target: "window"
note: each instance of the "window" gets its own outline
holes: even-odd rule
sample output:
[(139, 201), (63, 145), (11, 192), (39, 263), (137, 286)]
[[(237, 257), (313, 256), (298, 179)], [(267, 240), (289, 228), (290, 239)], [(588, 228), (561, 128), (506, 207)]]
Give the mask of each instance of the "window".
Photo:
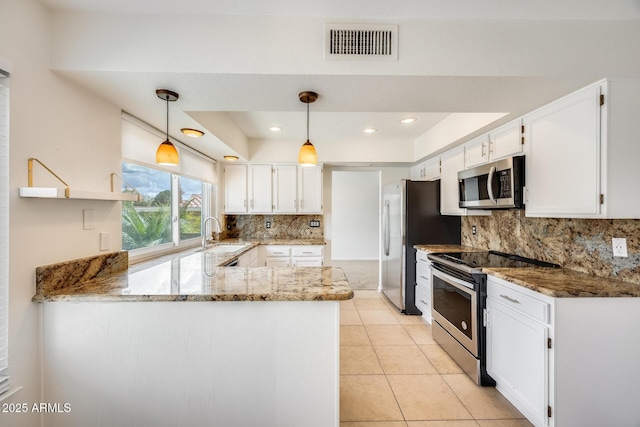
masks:
[[(201, 240), (203, 219), (210, 215), (211, 184), (192, 178), (133, 163), (123, 162), (122, 167), (123, 180), (137, 190), (141, 195), (141, 202), (122, 202), (122, 249), (135, 251), (141, 249), (156, 250)], [(124, 183), (123, 192), (132, 191)]]
[(9, 319), (8, 315), (9, 307), (8, 281), (9, 273), (9, 209), (8, 205), (9, 195), (9, 97), (9, 75), (0, 68), (0, 394), (9, 390), (10, 386), (8, 371), (8, 353)]

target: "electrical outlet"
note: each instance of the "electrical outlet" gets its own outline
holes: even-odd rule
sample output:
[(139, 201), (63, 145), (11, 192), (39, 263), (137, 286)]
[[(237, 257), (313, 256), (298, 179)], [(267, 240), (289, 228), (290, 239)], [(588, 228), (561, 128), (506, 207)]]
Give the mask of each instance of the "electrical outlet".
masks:
[(100, 243), (100, 250), (102, 251), (109, 250), (110, 248), (110, 233), (108, 232), (101, 232), (99, 233)]
[(627, 249), (626, 238), (612, 238), (613, 254), (614, 257), (628, 257)]
[(477, 233), (477, 229), (475, 225), (473, 225), (472, 228), (472, 235), (474, 235), (474, 237)]
[(86, 230), (91, 230), (95, 229), (95, 217), (96, 213), (95, 209), (84, 209), (83, 212), (83, 229)]
[(267, 229), (270, 229), (271, 227), (271, 221), (266, 221), (266, 224), (265, 225)]

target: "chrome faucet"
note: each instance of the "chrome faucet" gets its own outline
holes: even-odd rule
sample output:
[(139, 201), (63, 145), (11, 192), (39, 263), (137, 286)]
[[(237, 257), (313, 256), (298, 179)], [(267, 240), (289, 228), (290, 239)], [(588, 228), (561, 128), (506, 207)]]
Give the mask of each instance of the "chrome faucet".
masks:
[[(207, 237), (207, 225), (209, 221), (210, 220), (214, 220), (216, 223), (218, 227), (218, 233), (222, 233), (221, 225), (219, 221), (216, 217), (212, 216), (209, 216), (204, 220), (203, 229), (202, 248), (205, 249), (207, 244), (210, 241)], [(213, 236), (213, 231), (212, 234), (212, 241), (218, 240), (214, 237)]]

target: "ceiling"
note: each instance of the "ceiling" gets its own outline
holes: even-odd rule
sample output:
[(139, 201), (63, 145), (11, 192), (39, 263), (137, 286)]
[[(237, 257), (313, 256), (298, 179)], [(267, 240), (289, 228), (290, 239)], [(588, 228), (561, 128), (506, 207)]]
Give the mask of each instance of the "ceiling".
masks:
[[(489, 24), (501, 29), (490, 43), (505, 43), (505, 34), (537, 40), (538, 34), (527, 34), (527, 27), (559, 33), (558, 21), (587, 32), (586, 28), (607, 21), (612, 29), (640, 21), (640, 0), (541, 0), (534, 2), (526, 0), (406, 0), (400, 3), (365, 0), (344, 1), (256, 0), (236, 2), (214, 0), (40, 0), (54, 11), (52, 70), (87, 87), (134, 116), (164, 131), (164, 103), (154, 96), (155, 88), (163, 87), (180, 92), (180, 100), (171, 106), (171, 136), (218, 160), (225, 154), (237, 154), (250, 161), (259, 143), (283, 141), (300, 145), (306, 138), (306, 106), (298, 100), (298, 91), (313, 90), (320, 94), (318, 101), (310, 106), (310, 135), (322, 158), (322, 145), (326, 143), (326, 163), (411, 163), (430, 154), (411, 147), (451, 113), (503, 113), (503, 122), (600, 78), (609, 76), (599, 63), (588, 60), (563, 63), (563, 58), (574, 53), (560, 50), (545, 58), (557, 40), (543, 41), (540, 47), (523, 47), (546, 60), (528, 63), (525, 54), (507, 50), (481, 52), (477, 59), (470, 39), (455, 40), (455, 25), (482, 36)], [(403, 54), (403, 35), (427, 25), (430, 39), (440, 38), (430, 54), (403, 55), (396, 63), (327, 63), (316, 50), (324, 37), (307, 34), (295, 25), (335, 22), (399, 22), (401, 50)], [(380, 148), (380, 157), (340, 159), (340, 151), (329, 149), (329, 143), (403, 147), (393, 159)], [(257, 26), (264, 38), (275, 37), (283, 26), (289, 26), (299, 40), (291, 40), (264, 53), (253, 53), (250, 35)], [(625, 77), (640, 77), (638, 60), (612, 58), (614, 72)], [(193, 127), (205, 130), (205, 137), (194, 141), (179, 134), (180, 127)], [(414, 53), (422, 45), (430, 41), (412, 40)], [(407, 116), (418, 120), (405, 126), (398, 121)], [(95, 42), (90, 50), (81, 44), (84, 37)], [(217, 31), (226, 25), (230, 26), (223, 41)], [(362, 132), (368, 126), (378, 130), (370, 136)], [(468, 138), (483, 131), (483, 126), (467, 133)], [(277, 134), (268, 130), (273, 124), (283, 128)], [(166, 35), (154, 32), (166, 27)], [(595, 56), (585, 48), (583, 55)], [(114, 52), (113, 46), (125, 47)]]

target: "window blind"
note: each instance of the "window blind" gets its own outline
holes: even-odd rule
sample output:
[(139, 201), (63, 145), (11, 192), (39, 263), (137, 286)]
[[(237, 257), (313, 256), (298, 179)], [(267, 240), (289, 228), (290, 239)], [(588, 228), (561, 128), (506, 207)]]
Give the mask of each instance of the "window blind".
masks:
[(173, 167), (164, 167), (156, 164), (155, 154), (160, 143), (164, 141), (166, 134), (130, 115), (122, 112), (122, 141), (121, 151), (123, 159), (153, 166), (153, 167), (214, 184), (216, 183), (215, 161), (193, 150), (170, 137), (171, 142), (175, 144), (178, 149), (180, 160), (180, 165)]
[(8, 285), (9, 269), (9, 209), (8, 205), (9, 193), (9, 81), (8, 74), (0, 69), (0, 394), (9, 389), (8, 366), (8, 338), (9, 332), (8, 325), (9, 319), (8, 315), (9, 305)]

